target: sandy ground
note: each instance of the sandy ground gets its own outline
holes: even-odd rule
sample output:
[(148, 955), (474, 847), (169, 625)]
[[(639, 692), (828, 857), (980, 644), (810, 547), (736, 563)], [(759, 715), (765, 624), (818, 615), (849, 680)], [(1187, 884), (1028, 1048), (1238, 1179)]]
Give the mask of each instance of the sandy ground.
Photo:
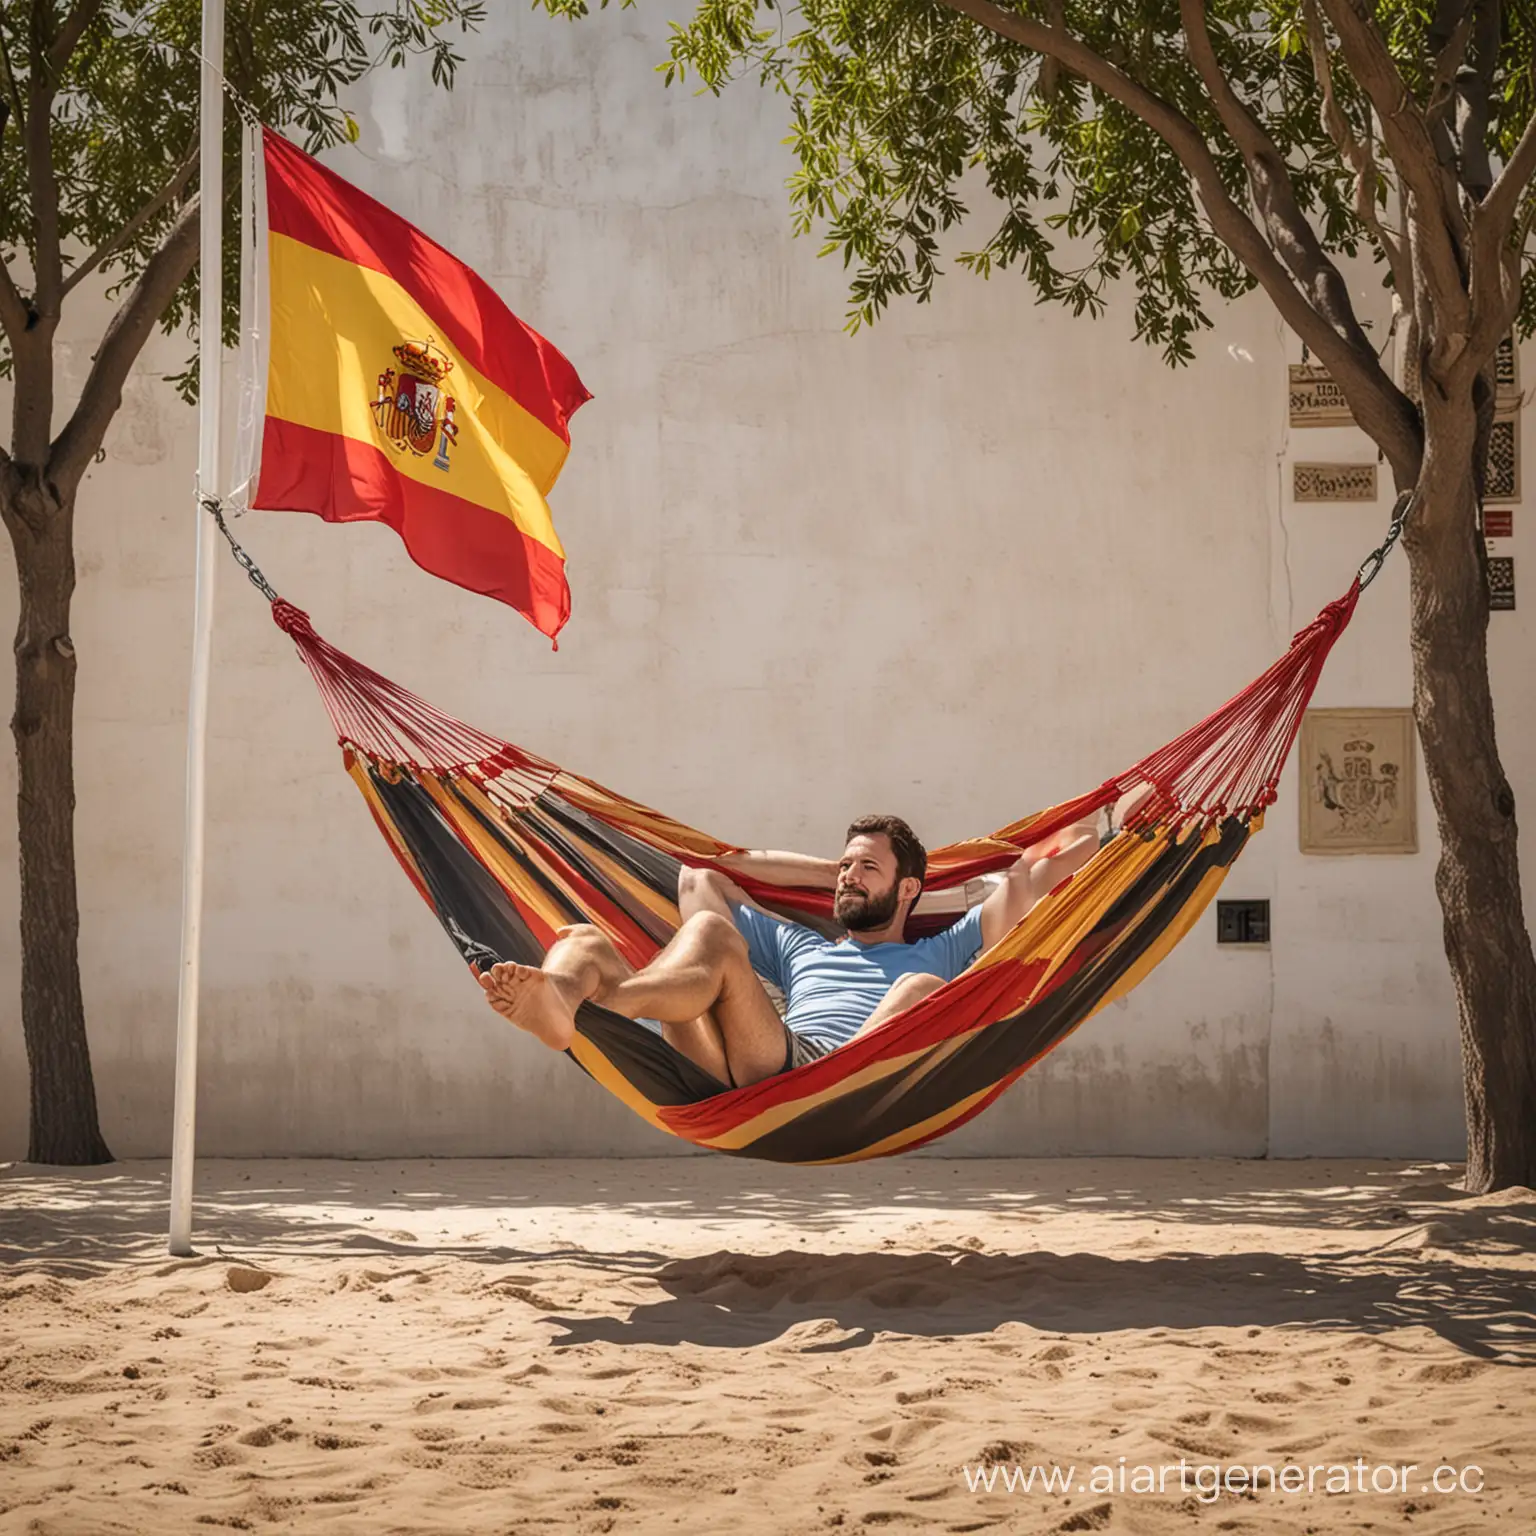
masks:
[[(198, 1169), (198, 1258), (165, 1257), (166, 1165), (146, 1162), (84, 1172), (0, 1168), (0, 1531), (94, 1536), (223, 1528), (354, 1533), (913, 1530), (1522, 1533), (1536, 1529), (1536, 1194), (1466, 1198), (1447, 1165), (1148, 1161), (907, 1161), (829, 1170), (785, 1170), (721, 1158), (629, 1162), (207, 1163)], [(1244, 1491), (1249, 1466), (1299, 1467), (1313, 1491)], [(1006, 1492), (1015, 1465), (1037, 1481)], [(992, 1492), (967, 1486), (990, 1470)]]

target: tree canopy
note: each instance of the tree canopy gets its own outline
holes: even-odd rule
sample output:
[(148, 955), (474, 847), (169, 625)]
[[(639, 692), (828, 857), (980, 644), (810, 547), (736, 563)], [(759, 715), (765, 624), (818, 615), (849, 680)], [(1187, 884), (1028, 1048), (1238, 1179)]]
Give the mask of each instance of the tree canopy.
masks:
[[(695, 79), (715, 93), (746, 76), (784, 95), (797, 168), (790, 185), (797, 229), (818, 232), (851, 269), (850, 327), (872, 322), (897, 295), (926, 299), (942, 266), (945, 234), (963, 224), (978, 233), (954, 259), (981, 274), (1018, 267), (1044, 299), (1098, 314), (1121, 278), (1134, 290), (1136, 333), (1175, 363), (1189, 359), (1197, 333), (1211, 324), (1209, 297), (1233, 298), (1261, 282), (1305, 341), (1308, 315), (1358, 348), (1364, 341), (1332, 259), (1370, 250), (1409, 305), (1414, 260), (1471, 263), (1457, 245), (1501, 165), (1515, 168), (1503, 191), (1513, 247), (1524, 253), (1532, 222), (1533, 106), (1536, 102), (1536, 23), (1529, 0), (1380, 0), (1013, 0), (700, 0), (691, 21), (673, 25), (667, 80)], [(1402, 210), (1406, 201), (1449, 225), (1449, 254), (1438, 235), (1415, 243)], [(1536, 329), (1536, 272), (1527, 254), (1519, 274), (1521, 327)], [(589, 0), (543, 0), (555, 14), (584, 15)]]

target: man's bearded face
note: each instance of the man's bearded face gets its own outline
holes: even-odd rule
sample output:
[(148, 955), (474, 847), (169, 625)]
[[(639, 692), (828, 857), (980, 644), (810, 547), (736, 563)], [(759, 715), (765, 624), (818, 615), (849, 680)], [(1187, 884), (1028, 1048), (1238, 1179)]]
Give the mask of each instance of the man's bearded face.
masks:
[(843, 887), (838, 888), (834, 901), (834, 916), (843, 927), (852, 931), (868, 931), (882, 928), (889, 924), (895, 916), (899, 903), (896, 880), (892, 879), (891, 883), (882, 891), (872, 893)]
[(838, 883), (835, 891), (833, 913), (837, 922), (850, 931), (861, 932), (882, 929), (894, 919), (900, 905), (899, 885), (894, 854), (886, 836), (861, 835), (850, 842), (839, 865)]

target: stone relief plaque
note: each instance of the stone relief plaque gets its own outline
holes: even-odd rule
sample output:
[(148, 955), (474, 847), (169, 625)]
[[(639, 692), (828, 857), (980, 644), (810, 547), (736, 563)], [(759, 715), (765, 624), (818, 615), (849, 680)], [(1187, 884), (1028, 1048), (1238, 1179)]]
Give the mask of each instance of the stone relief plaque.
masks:
[(1414, 753), (1415, 726), (1410, 709), (1310, 709), (1303, 718), (1300, 740), (1300, 848), (1307, 854), (1405, 854), (1417, 852)]
[(1491, 611), (1513, 611), (1516, 606), (1514, 563), (1513, 557), (1489, 557), (1487, 564), (1487, 575), (1489, 594), (1489, 607)]
[(1520, 394), (1519, 347), (1512, 331), (1501, 340), (1495, 355), (1495, 374), (1496, 392), (1501, 401), (1514, 399)]
[(1375, 502), (1377, 498), (1377, 464), (1373, 462), (1362, 464), (1329, 464), (1293, 463), (1293, 499), (1297, 502)]
[(1347, 426), (1354, 424), (1354, 419), (1340, 387), (1334, 382), (1326, 368), (1311, 364), (1291, 364), (1289, 368), (1289, 419), (1292, 426), (1304, 427)]
[(1494, 421), (1489, 443), (1484, 499), (1491, 502), (1518, 502), (1521, 498), (1520, 447), (1519, 416), (1515, 414), (1499, 415)]

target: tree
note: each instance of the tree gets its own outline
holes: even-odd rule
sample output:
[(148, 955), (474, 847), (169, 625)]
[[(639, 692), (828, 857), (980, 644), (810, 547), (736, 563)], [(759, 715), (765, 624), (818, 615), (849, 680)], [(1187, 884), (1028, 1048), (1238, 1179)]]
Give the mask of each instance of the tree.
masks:
[[(1189, 359), (1212, 293), (1227, 300), (1258, 286), (1342, 389), (1357, 422), (1380, 446), (1400, 492), (1415, 492), (1404, 538), (1410, 563), (1415, 710), (1443, 848), (1436, 879), (1463, 1043), (1471, 1189), (1536, 1184), (1536, 962), (1522, 912), (1514, 798), (1498, 756), (1486, 655), (1488, 604), (1480, 499), (1495, 402), (1493, 355), (1512, 324), (1536, 329), (1536, 274), (1531, 257), (1536, 161), (1536, 17), (1527, 0), (799, 0), (699, 0), (692, 21), (673, 26), (667, 82), (693, 74), (711, 91), (751, 76), (786, 98), (797, 167), (790, 184), (798, 231), (819, 229), (852, 270), (850, 329), (874, 321), (896, 295), (927, 298), (940, 271), (940, 238), (967, 219), (972, 185), (988, 188), (996, 221), (960, 263), (983, 274), (1018, 266), (1042, 297), (1096, 314), (1121, 278), (1134, 290), (1136, 332), (1175, 364)], [(1337, 260), (1366, 250), (1380, 263), (1422, 387), (1413, 399), (1390, 378), (1354, 310)], [(584, 15), (589, 0), (542, 0), (553, 14)], [(1075, 265), (1052, 245), (1053, 230), (1071, 236)]]
[[(69, 627), (75, 579), (72, 534), (77, 488), (102, 443), (129, 373), (154, 328), (182, 330), (197, 309), (199, 0), (0, 0), (0, 375), (14, 378), (10, 442), (0, 449), (0, 514), (15, 549), (20, 593), (13, 734), (18, 758), (23, 1028), (31, 1078), (29, 1160), (53, 1163), (93, 1163), (111, 1159), (98, 1125), (78, 969), (72, 726), (77, 658)], [(373, 67), (427, 54), (436, 83), (450, 86), (458, 61), (450, 38), (478, 24), (484, 7), (475, 0), (379, 0), (375, 10), (349, 0), (228, 0), (225, 72), (235, 92), (271, 126), (295, 130), (313, 150), (356, 136), (339, 94)], [(79, 400), (56, 432), (55, 339), (67, 301), (85, 298), (86, 284), (116, 301)], [(230, 116), (223, 211), (231, 227), (237, 216), (239, 123)], [(224, 280), (226, 329), (232, 340), (239, 278), (233, 238)], [(195, 369), (178, 380), (189, 400), (196, 393)]]

